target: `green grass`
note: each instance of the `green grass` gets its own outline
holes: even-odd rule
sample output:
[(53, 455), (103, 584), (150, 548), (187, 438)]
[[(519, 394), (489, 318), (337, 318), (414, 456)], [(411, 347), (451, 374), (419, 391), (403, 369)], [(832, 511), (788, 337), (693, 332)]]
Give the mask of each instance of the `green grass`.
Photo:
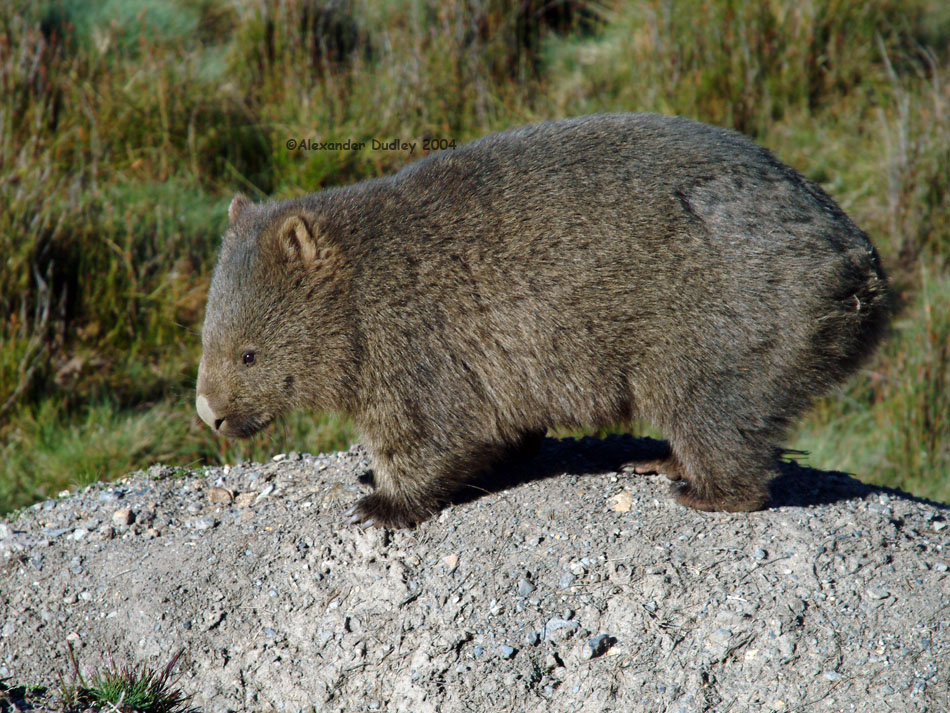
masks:
[(786, 0), (651, 0), (579, 4), (357, 0), (342, 3), (199, 0), (159, 2), (52, 0), (38, 4), (0, 0), (0, 406), (0, 514), (96, 478), (111, 478), (155, 462), (194, 466), (265, 457), (278, 451), (339, 449), (355, 438), (350, 424), (296, 413), (249, 443), (220, 442), (195, 420), (192, 404), (204, 299), (229, 199), (239, 189), (257, 198), (287, 197), (392, 172), (411, 159), (405, 152), (287, 151), (287, 138), (346, 139), (446, 137), (462, 142), (494, 130), (553, 117), (614, 110), (676, 113), (743, 130), (829, 190), (879, 247), (903, 307), (886, 347), (842, 391), (819, 402), (788, 442), (812, 452), (810, 462), (938, 499), (950, 499), (948, 384), (950, 216), (950, 7), (936, 0), (841, 0), (803, 5)]
[(184, 694), (177, 687), (178, 680), (172, 675), (183, 651), (176, 653), (162, 669), (154, 669), (144, 665), (139, 670), (126, 666), (117, 666), (110, 655), (108, 663), (88, 673), (84, 676), (74, 651), (69, 644), (69, 656), (73, 668), (71, 680), (61, 678), (60, 687), (62, 702), (66, 710), (88, 710), (90, 706), (97, 710), (127, 713), (199, 713), (198, 709), (188, 705), (192, 697)]

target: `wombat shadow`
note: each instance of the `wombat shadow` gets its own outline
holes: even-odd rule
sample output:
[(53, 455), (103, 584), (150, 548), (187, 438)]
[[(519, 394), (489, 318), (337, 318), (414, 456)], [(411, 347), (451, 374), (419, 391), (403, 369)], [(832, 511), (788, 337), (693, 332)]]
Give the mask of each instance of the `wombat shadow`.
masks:
[[(566, 475), (575, 476), (620, 471), (625, 467), (661, 457), (667, 451), (667, 443), (662, 440), (614, 434), (603, 438), (545, 438), (540, 451), (532, 458), (502, 465), (484, 474), (457, 494), (451, 504), (460, 504), (531, 482)], [(950, 511), (950, 505), (916, 497), (903, 491), (864, 483), (848, 473), (822, 470), (804, 465), (792, 460), (778, 462), (779, 474), (769, 483), (770, 499), (766, 509), (822, 505), (863, 498), (876, 493), (932, 505)], [(642, 476), (631, 472), (626, 475), (631, 481)]]

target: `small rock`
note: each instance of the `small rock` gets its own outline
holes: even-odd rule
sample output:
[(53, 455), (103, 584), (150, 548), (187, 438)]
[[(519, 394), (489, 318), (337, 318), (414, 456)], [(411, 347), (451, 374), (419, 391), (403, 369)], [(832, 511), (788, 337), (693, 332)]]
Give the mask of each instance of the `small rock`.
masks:
[(529, 645), (533, 646), (537, 645), (540, 641), (541, 637), (537, 630), (532, 630), (527, 633), (525, 640)]
[(566, 638), (579, 628), (578, 622), (557, 617), (553, 617), (545, 624), (544, 631), (544, 638), (551, 641), (555, 638)]
[(263, 500), (274, 491), (275, 486), (272, 484), (268, 484), (256, 497), (253, 502), (256, 504)]
[(523, 578), (518, 581), (517, 589), (519, 596), (527, 596), (536, 591), (536, 587), (531, 582)]
[(608, 499), (607, 504), (608, 508), (616, 512), (629, 512), (632, 510), (634, 499), (632, 494), (628, 491), (624, 490)]
[(0, 523), (0, 541), (8, 538), (12, 535), (12, 531), (10, 527), (5, 523)]
[(228, 504), (232, 502), (235, 496), (233, 491), (222, 487), (214, 486), (208, 490), (208, 499), (211, 503)]
[(756, 547), (753, 553), (753, 557), (757, 560), (763, 560), (767, 559), (768, 553), (761, 547)]
[(585, 644), (581, 655), (584, 660), (588, 660), (600, 656), (606, 652), (610, 644), (610, 637), (606, 634), (601, 634), (589, 639)]
[(191, 526), (197, 530), (205, 530), (213, 528), (217, 523), (216, 519), (207, 515), (206, 517), (202, 517), (192, 521)]
[(115, 511), (112, 516), (112, 522), (117, 527), (127, 526), (132, 524), (135, 520), (135, 515), (130, 508), (122, 508)]
[(459, 561), (458, 555), (454, 553), (448, 555), (443, 558), (443, 564), (445, 565), (447, 573), (451, 574), (457, 569)]
[(874, 600), (881, 600), (886, 598), (890, 596), (890, 592), (882, 588), (878, 587), (869, 587), (866, 591), (868, 597)]
[(516, 649), (508, 645), (502, 645), (498, 647), (497, 652), (500, 658), (507, 660), (512, 658), (516, 654)]
[(254, 503), (257, 497), (257, 493), (253, 492), (241, 493), (235, 497), (235, 504), (239, 507), (248, 507)]
[(948, 565), (943, 562), (937, 562), (933, 565), (933, 569), (940, 572), (948, 572)]

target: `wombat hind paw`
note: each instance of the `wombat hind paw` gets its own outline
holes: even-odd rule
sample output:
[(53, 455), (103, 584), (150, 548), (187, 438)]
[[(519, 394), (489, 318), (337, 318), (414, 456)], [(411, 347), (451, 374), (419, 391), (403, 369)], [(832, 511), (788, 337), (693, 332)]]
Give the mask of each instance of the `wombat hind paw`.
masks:
[(744, 492), (724, 493), (702, 493), (688, 482), (682, 481), (671, 486), (672, 493), (679, 504), (698, 510), (710, 512), (714, 511), (737, 512), (753, 511), (762, 509), (768, 501), (767, 488), (748, 488)]
[(682, 469), (677, 459), (672, 456), (637, 463), (633, 469), (636, 474), (660, 474), (665, 475), (670, 481), (679, 481), (682, 477)]
[(375, 493), (364, 497), (344, 513), (346, 525), (356, 525), (364, 529), (372, 527), (378, 527), (396, 529), (411, 527), (426, 519), (431, 513), (415, 510), (404, 504), (394, 502), (379, 493)]

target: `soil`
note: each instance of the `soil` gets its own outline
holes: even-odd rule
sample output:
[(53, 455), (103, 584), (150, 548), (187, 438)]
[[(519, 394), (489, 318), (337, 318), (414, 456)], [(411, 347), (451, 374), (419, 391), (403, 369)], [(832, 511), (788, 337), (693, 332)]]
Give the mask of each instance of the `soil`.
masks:
[(160, 466), (33, 506), (0, 525), (0, 648), (1, 710), (55, 710), (58, 676), (70, 677), (69, 643), (84, 667), (103, 664), (162, 667), (182, 647), (180, 686), (203, 711), (671, 711), (950, 711), (950, 507), (790, 463), (771, 485), (772, 505), (764, 511), (738, 514), (696, 512), (675, 504), (663, 475), (634, 475), (633, 465), (656, 450), (657, 442), (624, 437), (546, 440), (539, 457), (483, 481), (458, 503), (411, 531), (366, 530), (342, 525), (344, 511), (371, 489), (364, 452), (278, 457), (273, 462), (191, 471)]

